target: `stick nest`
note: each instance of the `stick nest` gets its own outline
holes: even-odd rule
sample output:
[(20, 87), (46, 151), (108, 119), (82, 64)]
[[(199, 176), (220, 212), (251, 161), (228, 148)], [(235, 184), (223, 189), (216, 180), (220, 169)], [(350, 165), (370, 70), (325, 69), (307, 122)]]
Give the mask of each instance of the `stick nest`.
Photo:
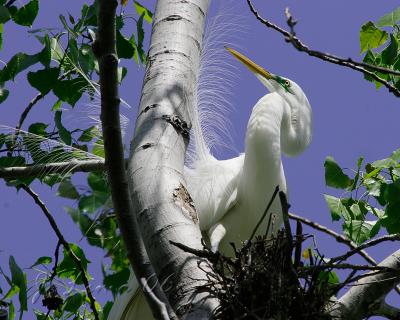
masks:
[(301, 260), (301, 246), (304, 236), (288, 237), (286, 231), (279, 231), (275, 237), (256, 237), (254, 241), (246, 243), (239, 251), (232, 244), (235, 254), (234, 258), (228, 258), (218, 253), (214, 253), (207, 249), (202, 252), (208, 252), (214, 274), (209, 274), (210, 282), (198, 289), (207, 291), (221, 301), (220, 307), (215, 311), (215, 319), (227, 320), (238, 319), (294, 319), (299, 320), (332, 319), (326, 313), (326, 307), (339, 289), (338, 285), (332, 283), (332, 270), (324, 267), (325, 263), (323, 257), (309, 251), (311, 256), (307, 257), (307, 264)]

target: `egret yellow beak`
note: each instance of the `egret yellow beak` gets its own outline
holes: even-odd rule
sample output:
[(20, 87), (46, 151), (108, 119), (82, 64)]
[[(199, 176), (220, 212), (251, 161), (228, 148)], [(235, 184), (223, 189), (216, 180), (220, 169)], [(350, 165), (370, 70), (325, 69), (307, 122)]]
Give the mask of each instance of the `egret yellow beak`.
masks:
[(248, 58), (242, 54), (231, 48), (227, 47), (225, 47), (231, 54), (241, 62), (251, 71), (256, 74), (258, 74), (266, 78), (267, 79), (271, 79), (273, 78), (272, 74), (271, 74), (263, 68), (252, 61)]

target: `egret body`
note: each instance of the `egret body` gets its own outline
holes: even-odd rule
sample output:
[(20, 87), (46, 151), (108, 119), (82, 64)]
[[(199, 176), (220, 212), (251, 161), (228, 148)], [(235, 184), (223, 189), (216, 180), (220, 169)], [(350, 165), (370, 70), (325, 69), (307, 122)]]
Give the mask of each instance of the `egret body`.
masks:
[[(250, 69), (261, 82), (270, 92), (261, 98), (253, 108), (247, 127), (245, 142), (245, 153), (229, 160), (220, 161), (215, 159), (210, 153), (200, 158), (194, 164), (194, 168), (187, 170), (187, 181), (189, 191), (193, 198), (199, 217), (201, 230), (207, 230), (213, 250), (219, 250), (228, 255), (229, 243), (233, 242), (237, 244), (248, 239), (263, 214), (276, 186), (286, 193), (286, 182), (281, 159), (282, 153), (291, 156), (301, 153), (310, 144), (312, 129), (312, 117), (311, 108), (306, 96), (300, 87), (293, 81), (270, 73), (237, 51), (227, 48), (230, 53)], [(274, 213), (269, 233), (276, 231), (282, 222), (282, 214), (279, 200), (274, 200), (269, 214)], [(267, 215), (258, 231), (265, 233), (269, 219)]]

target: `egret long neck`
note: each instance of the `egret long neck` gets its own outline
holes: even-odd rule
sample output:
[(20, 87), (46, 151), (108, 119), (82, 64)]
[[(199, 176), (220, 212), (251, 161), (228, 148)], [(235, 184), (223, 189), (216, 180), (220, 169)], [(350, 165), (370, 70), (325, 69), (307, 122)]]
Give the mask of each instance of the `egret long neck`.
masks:
[[(254, 107), (248, 123), (245, 144), (245, 158), (242, 173), (242, 177), (239, 188), (239, 196), (244, 194), (249, 201), (257, 201), (257, 199), (263, 199), (263, 203), (269, 201), (266, 198), (275, 187), (279, 185), (281, 190), (286, 190), (286, 186), (281, 161), (281, 125), (285, 111), (288, 106), (284, 100), (276, 93), (271, 93), (261, 98)], [(262, 194), (266, 195), (263, 198)]]

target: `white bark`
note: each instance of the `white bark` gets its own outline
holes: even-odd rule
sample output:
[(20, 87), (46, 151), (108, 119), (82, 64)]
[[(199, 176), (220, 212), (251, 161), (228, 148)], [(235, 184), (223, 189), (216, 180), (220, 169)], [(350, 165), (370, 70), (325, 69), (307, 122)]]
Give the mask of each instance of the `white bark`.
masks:
[(343, 295), (335, 304), (330, 312), (334, 319), (350, 319), (354, 320), (361, 319), (377, 313), (375, 309), (380, 307), (382, 302), (386, 296), (400, 281), (399, 270), (400, 272), (400, 249), (392, 254), (380, 263), (379, 266), (386, 267), (393, 269), (394, 271), (383, 272), (363, 278), (360, 280)]
[(199, 300), (205, 297), (197, 294), (192, 301), (193, 288), (206, 280), (206, 275), (198, 266), (200, 259), (171, 245), (170, 241), (178, 242), (197, 249), (201, 248), (201, 236), (196, 212), (192, 201), (186, 190), (183, 172), (185, 151), (188, 143), (188, 127), (189, 123), (188, 108), (192, 108), (192, 92), (195, 85), (199, 66), (200, 52), (204, 28), (205, 15), (208, 7), (208, 0), (158, 0), (156, 7), (146, 72), (143, 87), (139, 113), (136, 124), (135, 135), (131, 145), (131, 157), (129, 161), (130, 180), (133, 203), (146, 248), (159, 280), (178, 316), (186, 315), (191, 318), (206, 319), (217, 305), (216, 299)]

